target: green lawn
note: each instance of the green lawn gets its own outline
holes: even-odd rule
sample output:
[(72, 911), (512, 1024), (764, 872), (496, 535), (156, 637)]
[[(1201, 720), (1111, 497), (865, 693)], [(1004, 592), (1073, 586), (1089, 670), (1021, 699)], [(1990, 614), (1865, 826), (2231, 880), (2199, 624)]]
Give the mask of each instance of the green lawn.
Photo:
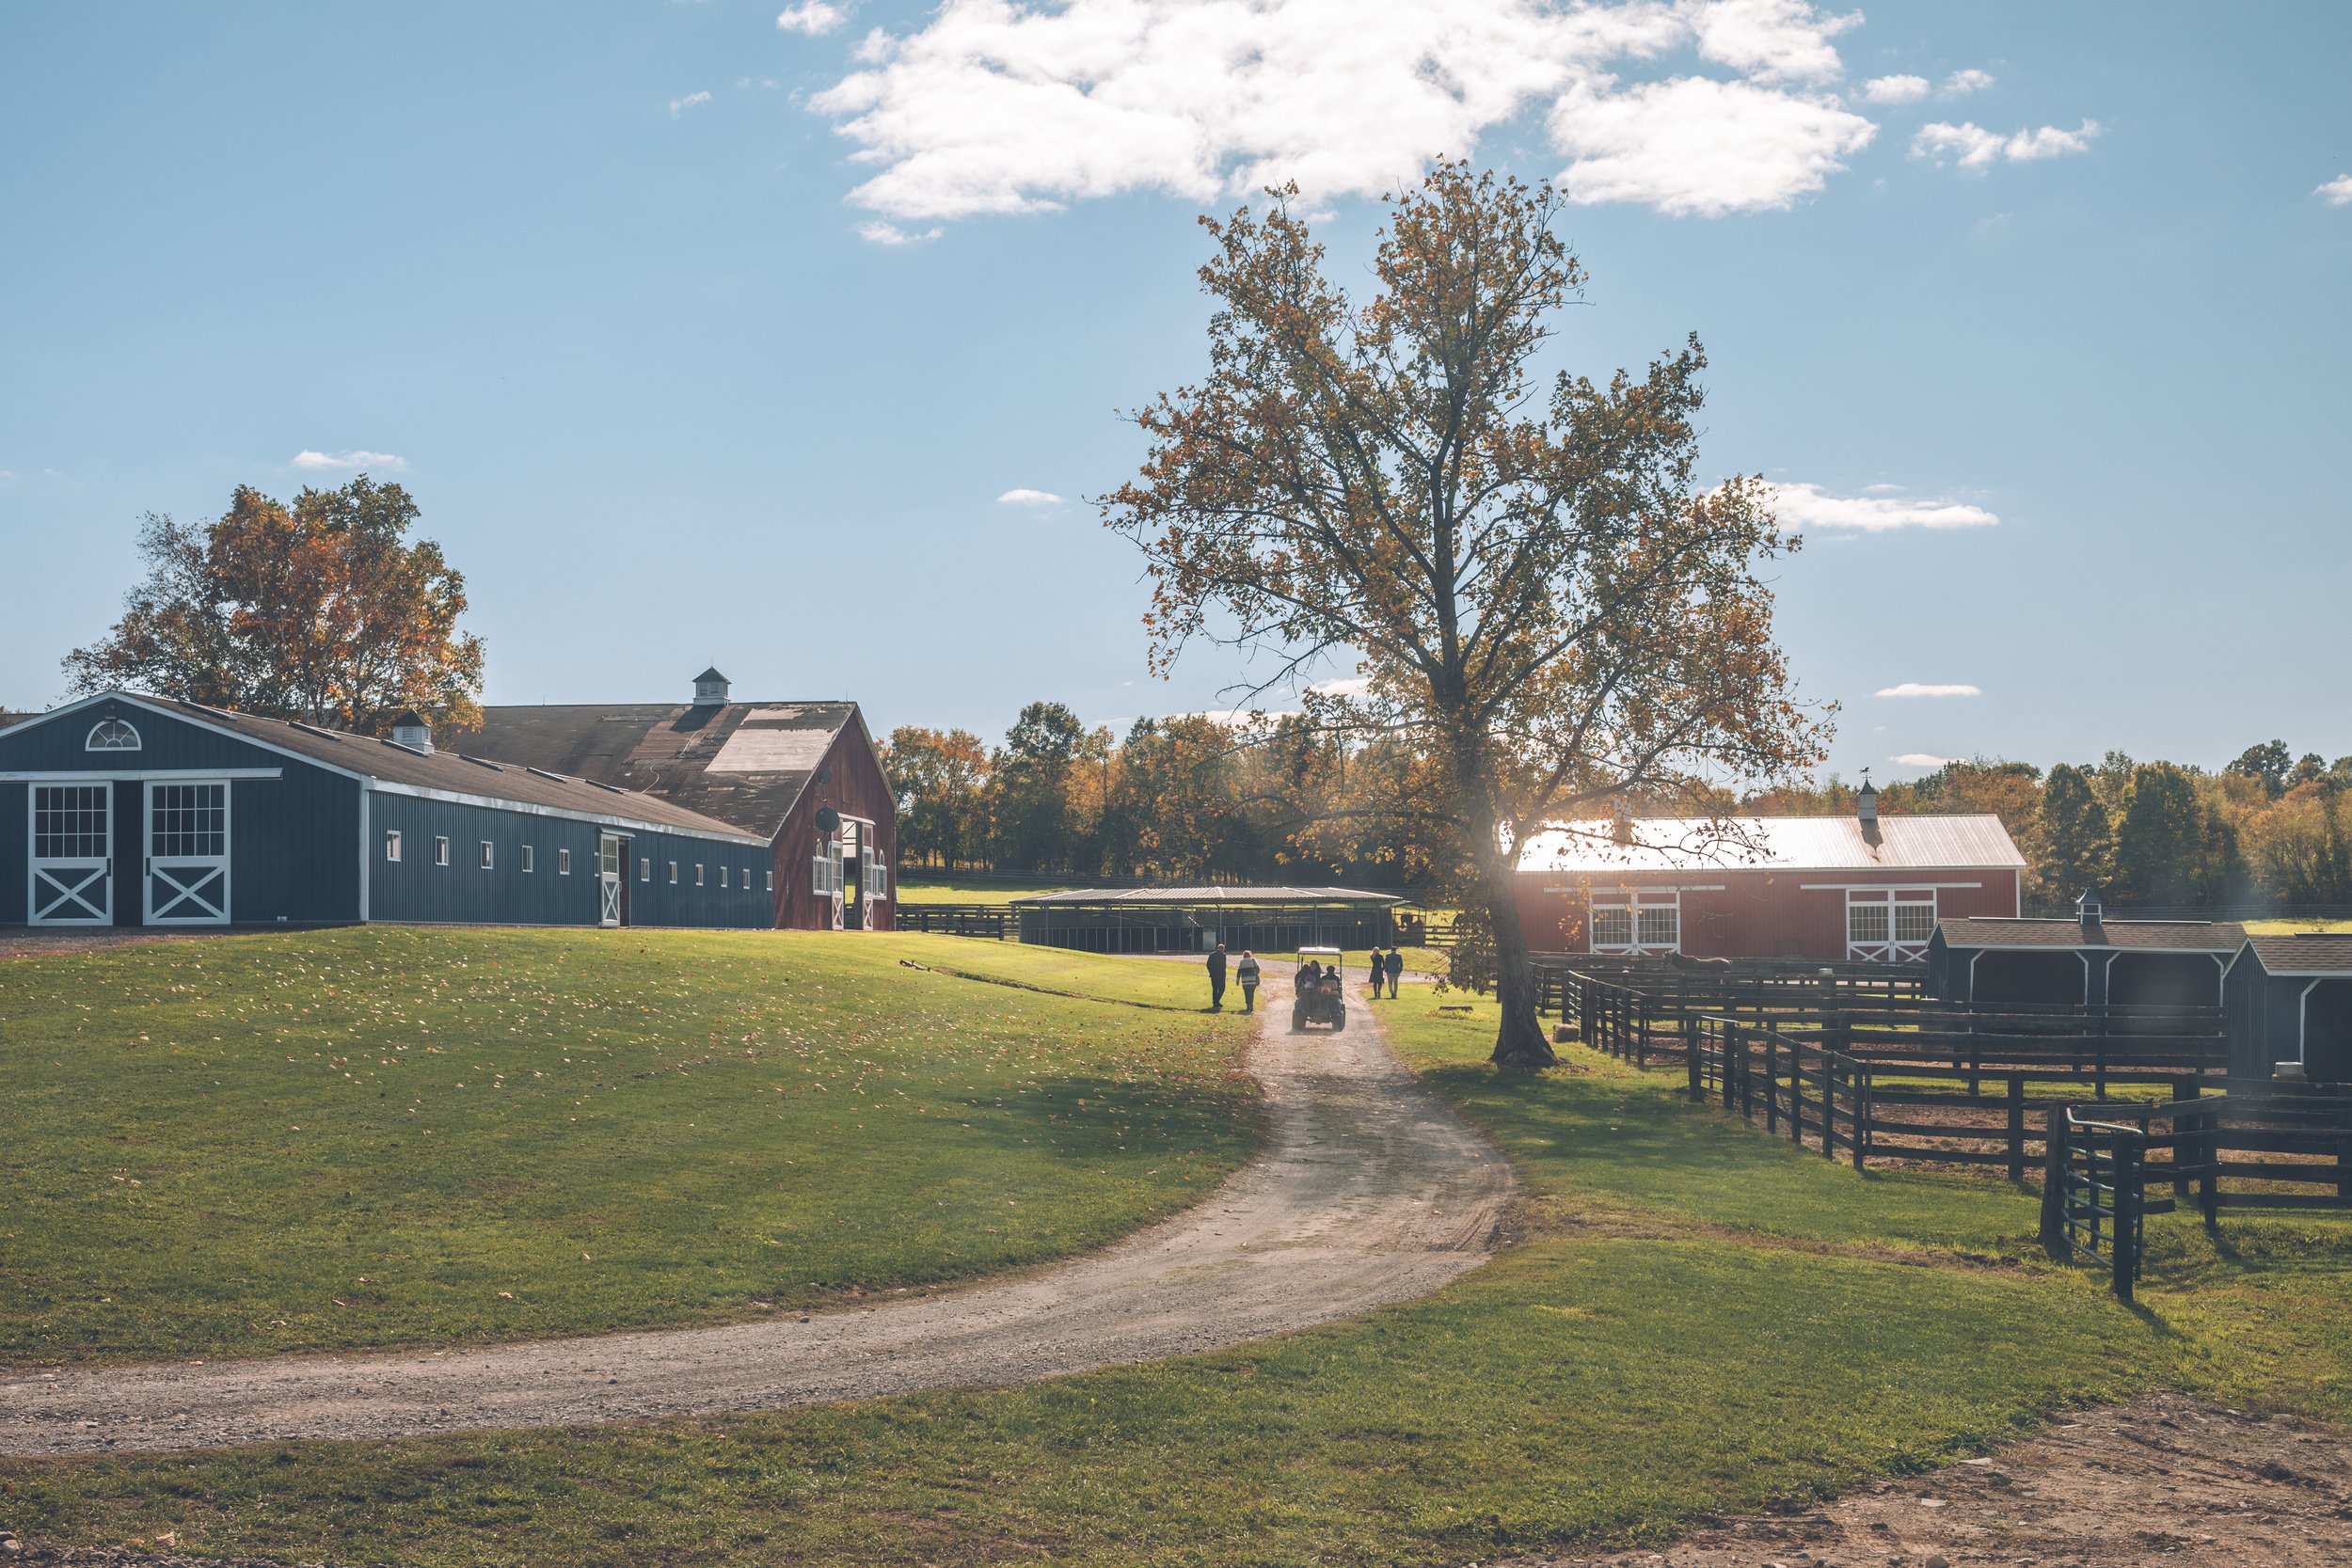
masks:
[(1500, 1079), (1479, 1065), (1492, 1035), (1490, 1004), (1448, 1015), (1425, 990), (1384, 1012), (1400, 1050), (1508, 1148), (1529, 1189), (1517, 1245), (1430, 1300), (1266, 1344), (1012, 1390), (941, 1393), (756, 1417), (355, 1445), (271, 1445), (206, 1454), (8, 1463), (13, 1528), (34, 1536), (108, 1543), (176, 1528), (185, 1549), (438, 1563), (964, 1563), (1001, 1560), (1113, 1565), (1437, 1564), (1592, 1543), (1657, 1543), (1693, 1519), (1931, 1465), (2029, 1428), (2055, 1410), (2172, 1382), (2238, 1400), (2352, 1417), (2344, 1231), (2332, 1221), (2225, 1221), (2234, 1259), (2169, 1221), (2158, 1227), (2163, 1260), (2137, 1313), (2114, 1304), (2088, 1271), (2048, 1267), (2029, 1251), (2035, 1200), (2000, 1181), (1854, 1174), (1677, 1101), (1674, 1080), (1570, 1050), (1569, 1071)]
[(1182, 977), (1157, 965), (930, 937), (846, 934), (376, 929), (151, 944), (0, 964), (0, 1364), (499, 1338), (720, 1319), (1025, 1265), (1102, 1243), (1195, 1199), (1247, 1156), (1258, 1133), (1255, 1088), (1237, 1072), (1243, 1023), (1009, 990), (900, 964), (947, 962), (1055, 990), (1179, 1006)]

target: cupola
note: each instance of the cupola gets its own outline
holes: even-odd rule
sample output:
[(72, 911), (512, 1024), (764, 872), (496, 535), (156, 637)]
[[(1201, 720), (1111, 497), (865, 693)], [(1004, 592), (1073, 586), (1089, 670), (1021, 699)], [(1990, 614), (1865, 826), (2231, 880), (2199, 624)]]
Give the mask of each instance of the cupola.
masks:
[(728, 701), (730, 682), (714, 665), (694, 678), (693, 706), (712, 706), (724, 705)]

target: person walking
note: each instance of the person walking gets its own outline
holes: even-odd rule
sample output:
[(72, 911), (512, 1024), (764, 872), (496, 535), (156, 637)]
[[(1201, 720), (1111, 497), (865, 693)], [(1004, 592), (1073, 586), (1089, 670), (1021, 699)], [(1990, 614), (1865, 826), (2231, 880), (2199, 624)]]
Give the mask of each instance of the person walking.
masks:
[(1398, 996), (1398, 984), (1404, 966), (1400, 948), (1392, 945), (1387, 954), (1384, 962), (1384, 969), (1388, 986), (1388, 994), (1391, 1000)]
[(1254, 1013), (1254, 996), (1260, 982), (1260, 966), (1251, 950), (1244, 949), (1233, 973), (1244, 996), (1243, 1012)]
[(1212, 1011), (1221, 1011), (1223, 996), (1227, 986), (1228, 965), (1226, 951), (1223, 942), (1217, 942), (1206, 962), (1212, 993)]
[(1380, 997), (1384, 964), (1382, 952), (1375, 943), (1371, 951), (1369, 959), (1370, 974), (1370, 997), (1376, 1000)]

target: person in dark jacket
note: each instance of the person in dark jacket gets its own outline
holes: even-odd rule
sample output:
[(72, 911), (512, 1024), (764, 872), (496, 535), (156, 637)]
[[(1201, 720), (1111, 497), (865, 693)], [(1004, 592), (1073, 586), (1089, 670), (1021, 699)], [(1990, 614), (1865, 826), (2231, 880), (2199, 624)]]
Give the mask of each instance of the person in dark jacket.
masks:
[(1376, 945), (1371, 950), (1369, 962), (1370, 979), (1370, 998), (1376, 999), (1380, 998), (1382, 979), (1385, 972), (1382, 951)]
[(1252, 951), (1245, 949), (1235, 966), (1234, 974), (1244, 995), (1243, 1012), (1254, 1013), (1254, 996), (1260, 983), (1261, 970)]
[(1397, 996), (1399, 981), (1404, 965), (1400, 949), (1392, 946), (1386, 955), (1384, 965), (1389, 995), (1392, 1000)]
[(1301, 964), (1295, 975), (1297, 989), (1302, 994), (1320, 982), (1323, 972), (1322, 967), (1318, 959), (1309, 956)]
[(1220, 942), (1215, 947), (1207, 961), (1207, 968), (1212, 992), (1212, 1011), (1221, 1011), (1223, 996), (1227, 986), (1228, 963), (1225, 946)]

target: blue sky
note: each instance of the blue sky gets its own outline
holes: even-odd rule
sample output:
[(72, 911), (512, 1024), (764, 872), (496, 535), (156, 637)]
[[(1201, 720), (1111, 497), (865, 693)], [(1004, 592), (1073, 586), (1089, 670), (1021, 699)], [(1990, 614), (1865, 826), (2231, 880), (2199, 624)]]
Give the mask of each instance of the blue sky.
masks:
[[(1376, 214), (1364, 194), (1460, 150), (1574, 196), (1565, 230), (1593, 276), (1557, 344), (1560, 363), (1600, 375), (1700, 333), (1712, 356), (1707, 464), (1774, 480), (1809, 545), (1781, 574), (1782, 631), (1806, 692), (1843, 704), (1833, 766), (1907, 777), (1924, 757), (1996, 753), (2044, 764), (2116, 747), (2217, 766), (2254, 739), (2352, 753), (2342, 630), (2352, 565), (2344, 467), (2352, 181), (2352, 7), (1867, 5), (1854, 12), (1772, 0), (1561, 9), (1531, 0), (1270, 0), (1254, 8), (1120, 0), (1041, 7), (803, 4), (616, 2), (602, 5), (104, 7), (19, 3), (0, 13), (0, 705), (53, 701), (61, 655), (103, 631), (133, 577), (138, 515), (216, 515), (239, 482), (286, 496), (360, 462), (410, 486), (469, 584), (495, 702), (660, 700), (714, 659), (748, 696), (856, 696), (876, 721), (1003, 730), (1024, 700), (1057, 697), (1093, 721), (1211, 706), (1244, 670), (1203, 653), (1164, 685), (1145, 677), (1136, 560), (1082, 500), (1126, 477), (1141, 448), (1114, 413), (1201, 370), (1200, 212), (1231, 209), (1262, 175), (1296, 172), (1323, 210), (1336, 265), (1359, 277)], [(1977, 694), (1879, 696), (1907, 684)]]

